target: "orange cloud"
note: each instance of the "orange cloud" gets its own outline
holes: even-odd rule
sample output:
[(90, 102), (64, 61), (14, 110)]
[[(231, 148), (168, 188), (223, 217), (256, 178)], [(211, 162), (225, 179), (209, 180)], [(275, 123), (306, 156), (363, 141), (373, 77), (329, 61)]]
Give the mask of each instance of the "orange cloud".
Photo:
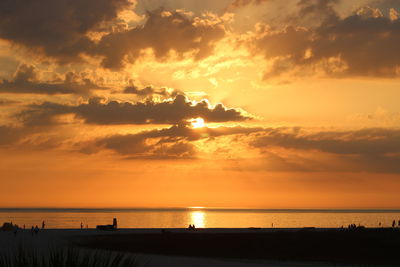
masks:
[[(331, 6), (338, 1), (300, 1), (301, 8), (296, 16), (287, 22), (291, 25), (283, 29), (276, 29), (268, 27), (261, 28), (254, 38), (250, 38), (248, 45), (253, 53), (260, 54), (271, 63), (269, 68), (264, 75), (264, 80), (273, 80), (289, 73), (294, 76), (299, 75), (311, 76), (321, 72), (324, 76), (339, 77), (399, 77), (400, 58), (395, 51), (400, 43), (397, 32), (400, 28), (400, 20), (383, 16), (379, 9), (364, 7), (360, 9), (354, 14), (341, 18)], [(308, 28), (295, 26), (300, 24), (301, 20), (307, 18), (314, 18), (317, 16), (320, 20), (319, 24)]]
[(113, 101), (106, 103), (100, 98), (91, 98), (88, 103), (84, 103), (77, 106), (59, 104), (55, 103), (47, 102), (40, 104), (33, 104), (16, 116), (28, 125), (36, 125), (51, 124), (52, 119), (57, 115), (68, 114), (74, 114), (89, 124), (101, 124), (105, 125), (110, 124), (174, 124), (181, 123), (190, 119), (200, 117), (209, 122), (245, 121), (252, 118), (244, 114), (239, 110), (225, 108), (222, 104), (218, 104), (214, 107), (210, 107), (208, 101), (203, 101), (196, 103), (191, 102), (184, 95), (178, 95), (172, 100), (167, 100), (163, 102), (159, 102), (150, 101), (133, 103)]

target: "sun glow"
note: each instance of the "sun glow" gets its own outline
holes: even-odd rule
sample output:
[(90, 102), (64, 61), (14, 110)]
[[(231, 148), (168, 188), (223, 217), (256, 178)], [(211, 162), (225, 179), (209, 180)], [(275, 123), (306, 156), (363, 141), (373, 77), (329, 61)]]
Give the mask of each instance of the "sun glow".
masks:
[(190, 213), (190, 220), (191, 224), (194, 224), (196, 228), (204, 228), (206, 223), (205, 212), (201, 211), (195, 211)]
[(205, 127), (205, 123), (204, 119), (200, 118), (195, 118), (197, 119), (192, 119), (188, 122), (190, 122), (192, 126), (192, 128), (201, 128)]

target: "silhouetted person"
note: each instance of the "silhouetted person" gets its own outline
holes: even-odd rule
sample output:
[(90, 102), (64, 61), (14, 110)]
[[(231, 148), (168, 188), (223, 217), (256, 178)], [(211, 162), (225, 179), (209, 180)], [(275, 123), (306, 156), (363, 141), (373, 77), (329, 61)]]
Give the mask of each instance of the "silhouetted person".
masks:
[(398, 227), (400, 227), (400, 219), (398, 222)]
[(357, 225), (355, 224), (349, 224), (348, 227), (348, 229), (356, 229), (357, 227)]
[(379, 227), (381, 227), (381, 222), (379, 222)]
[(396, 225), (396, 221), (394, 220), (393, 220), (392, 225), (393, 229)]
[(80, 227), (82, 231), (83, 228), (83, 223), (81, 221)]
[(31, 229), (31, 234), (33, 237), (34, 231), (34, 226), (32, 226)]
[(117, 223), (117, 218), (113, 218), (113, 226), (114, 230), (117, 230), (117, 226), (118, 228)]
[(39, 227), (36, 225), (34, 230), (35, 234), (38, 234), (39, 230)]
[(24, 231), (26, 229), (25, 224), (23, 225)]
[(45, 223), (46, 222), (42, 221), (42, 229), (45, 229)]

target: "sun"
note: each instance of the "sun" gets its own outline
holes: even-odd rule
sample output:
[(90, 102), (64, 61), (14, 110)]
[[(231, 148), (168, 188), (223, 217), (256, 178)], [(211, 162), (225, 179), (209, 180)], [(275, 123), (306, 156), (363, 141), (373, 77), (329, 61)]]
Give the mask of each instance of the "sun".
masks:
[(190, 124), (191, 122), (192, 128), (201, 128), (205, 127), (205, 123), (204, 119), (200, 118), (195, 118), (197, 119), (193, 119), (189, 120)]

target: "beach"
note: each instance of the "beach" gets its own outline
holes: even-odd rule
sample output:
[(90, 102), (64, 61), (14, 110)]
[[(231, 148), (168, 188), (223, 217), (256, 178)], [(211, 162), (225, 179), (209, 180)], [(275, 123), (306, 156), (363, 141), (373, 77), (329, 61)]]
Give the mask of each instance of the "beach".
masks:
[(32, 234), (30, 230), (20, 230), (15, 237), (13, 232), (0, 232), (1, 251), (15, 249), (22, 244), (44, 250), (50, 247), (72, 247), (87, 250), (113, 251), (131, 255), (136, 258), (139, 266), (254, 266), (323, 266), (330, 265), (335, 266), (396, 265), (400, 264), (400, 257), (398, 251), (398, 245), (400, 241), (400, 231), (396, 229), (385, 228), (377, 229), (335, 229), (293, 228), (289, 229), (253, 228), (237, 228), (201, 229), (191, 230), (180, 228), (172, 229), (121, 229), (113, 231), (100, 231), (93, 229), (50, 229), (40, 230), (38, 234)]

